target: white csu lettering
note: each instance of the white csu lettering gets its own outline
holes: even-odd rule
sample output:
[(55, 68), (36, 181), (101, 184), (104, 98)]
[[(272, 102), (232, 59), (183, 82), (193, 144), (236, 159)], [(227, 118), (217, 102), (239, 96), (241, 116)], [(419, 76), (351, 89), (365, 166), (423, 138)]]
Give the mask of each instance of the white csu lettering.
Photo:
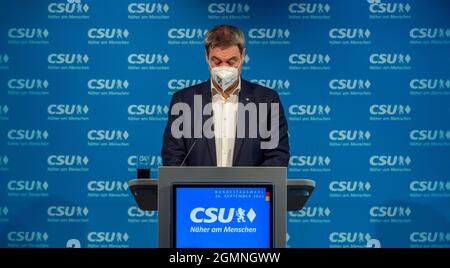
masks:
[(213, 223), (217, 221), (217, 220), (222, 223), (228, 223), (232, 221), (235, 209), (230, 207), (227, 218), (224, 218), (225, 214), (225, 208), (207, 208), (207, 209), (200, 207), (193, 209), (190, 214), (190, 218), (192, 222), (197, 223)]

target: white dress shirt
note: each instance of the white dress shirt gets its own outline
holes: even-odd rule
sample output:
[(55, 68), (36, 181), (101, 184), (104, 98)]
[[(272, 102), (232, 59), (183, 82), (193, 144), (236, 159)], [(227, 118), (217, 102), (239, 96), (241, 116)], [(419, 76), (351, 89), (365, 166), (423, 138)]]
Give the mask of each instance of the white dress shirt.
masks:
[(235, 142), (237, 121), (238, 99), (238, 93), (241, 87), (241, 82), (239, 77), (238, 87), (231, 93), (227, 99), (222, 96), (215, 87), (211, 80), (212, 99), (212, 103), (214, 126), (214, 130), (216, 151), (217, 167), (231, 167), (233, 163), (234, 146)]

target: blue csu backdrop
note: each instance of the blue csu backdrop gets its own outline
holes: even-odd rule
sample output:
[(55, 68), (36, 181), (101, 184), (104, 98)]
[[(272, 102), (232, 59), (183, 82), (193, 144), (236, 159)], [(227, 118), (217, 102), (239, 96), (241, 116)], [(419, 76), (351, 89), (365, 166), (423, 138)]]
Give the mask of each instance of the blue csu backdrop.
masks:
[(248, 46), (242, 78), (273, 88), (280, 94), (288, 118), (291, 148), (288, 178), (311, 178), (317, 182), (317, 188), (305, 209), (288, 213), (288, 247), (361, 247), (371, 238), (379, 239), (382, 247), (450, 247), (450, 2), (446, 0), (294, 1), (139, 1), (43, 1), (7, 0), (0, 4), (0, 247), (64, 247), (68, 244), (84, 247), (157, 247), (157, 213), (139, 211), (129, 191), (127, 181), (134, 177), (138, 158), (147, 157), (151, 160), (153, 178), (161, 162), (160, 149), (170, 98), (174, 91), (209, 79), (202, 43), (206, 29), (224, 23), (236, 25), (245, 33)]

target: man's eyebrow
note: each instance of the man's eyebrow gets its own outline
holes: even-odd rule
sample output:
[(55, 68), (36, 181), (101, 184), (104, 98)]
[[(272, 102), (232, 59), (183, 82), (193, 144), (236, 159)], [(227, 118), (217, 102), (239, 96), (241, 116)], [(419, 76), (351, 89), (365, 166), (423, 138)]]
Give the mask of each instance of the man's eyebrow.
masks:
[(217, 58), (219, 57), (214, 56), (213, 55), (212, 60), (217, 60), (221, 62), (223, 61), (227, 62), (231, 60), (236, 60), (239, 58), (236, 56), (234, 56), (228, 59), (224, 60)]

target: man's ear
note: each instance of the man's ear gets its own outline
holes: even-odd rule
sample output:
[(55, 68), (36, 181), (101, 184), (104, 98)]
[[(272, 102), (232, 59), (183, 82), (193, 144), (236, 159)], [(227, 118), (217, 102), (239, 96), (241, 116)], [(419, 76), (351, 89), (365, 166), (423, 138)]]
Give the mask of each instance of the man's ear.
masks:
[(243, 48), (241, 57), (242, 63), (244, 61), (246, 50), (246, 48)]

